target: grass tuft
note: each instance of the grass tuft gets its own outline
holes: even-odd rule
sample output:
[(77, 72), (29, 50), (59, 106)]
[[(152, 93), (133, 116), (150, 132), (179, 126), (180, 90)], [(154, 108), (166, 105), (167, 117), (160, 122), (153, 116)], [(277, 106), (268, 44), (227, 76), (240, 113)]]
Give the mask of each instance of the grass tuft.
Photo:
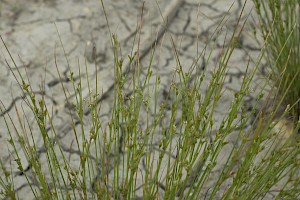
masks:
[[(296, 123), (299, 112), (299, 87), (296, 55), (298, 48), (292, 45), (297, 44), (295, 17), (286, 16), (278, 19), (278, 10), (294, 11), (278, 3), (270, 4), (271, 12), (266, 8), (265, 4), (256, 2), (257, 8), (263, 7), (266, 13), (273, 13), (265, 22), (263, 31), (267, 48), (267, 52), (271, 52), (270, 60), (275, 60), (272, 77), (273, 82), (278, 89), (279, 103), (284, 100), (290, 107), (277, 118), (274, 113), (266, 114), (264, 108), (259, 110), (260, 102), (269, 100), (264, 94), (264, 89), (268, 83), (267, 76), (262, 87), (255, 98), (254, 106), (249, 112), (245, 106), (245, 98), (254, 94), (252, 90), (254, 77), (260, 67), (265, 50), (264, 45), (255, 63), (249, 63), (245, 66), (246, 70), (239, 89), (232, 93), (231, 104), (220, 124), (215, 121), (216, 111), (226, 91), (224, 85), (230, 61), (236, 49), (240, 47), (239, 40), (247, 21), (242, 21), (242, 11), (233, 32), (224, 32), (230, 10), (226, 13), (209, 39), (210, 45), (206, 45), (202, 52), (195, 51), (195, 61), (188, 69), (182, 59), (171, 34), (164, 31), (162, 38), (169, 38), (169, 43), (172, 47), (175, 66), (167, 91), (163, 90), (162, 79), (153, 64), (158, 52), (157, 40), (151, 45), (148, 63), (142, 62), (141, 41), (143, 14), (142, 10), (135, 42), (136, 51), (124, 58), (121, 54), (121, 49), (117, 34), (111, 32), (103, 1), (101, 1), (109, 30), (114, 60), (114, 84), (109, 94), (102, 91), (99, 79), (94, 46), (95, 88), (90, 81), (87, 61), (83, 67), (78, 64), (78, 72), (71, 71), (66, 53), (65, 57), (69, 72), (68, 77), (72, 86), (71, 90), (67, 88), (59, 71), (60, 66), (55, 56), (55, 63), (65, 100), (66, 115), (62, 126), (57, 127), (51, 105), (47, 104), (44, 93), (38, 95), (32, 89), (29, 76), (18, 68), (12, 55), (1, 37), (13, 66), (6, 62), (24, 96), (21, 106), (15, 106), (15, 113), (7, 112), (3, 102), (0, 107), (1, 119), (6, 127), (9, 155), (6, 160), (1, 159), (0, 194), (2, 198), (22, 199), (17, 190), (16, 172), (23, 176), (33, 198), (38, 199), (134, 199), (141, 195), (143, 199), (263, 199), (271, 195), (275, 198), (299, 198), (299, 142), (291, 140), (290, 136), (281, 138), (287, 131), (285, 124), (280, 119), (285, 119), (291, 109)], [(217, 62), (211, 62), (212, 54), (222, 34), (226, 35)], [(216, 64), (211, 71), (198, 69), (200, 57), (209, 65)], [(87, 80), (88, 94), (86, 98), (83, 93), (84, 78)], [(267, 25), (277, 26), (284, 29), (283, 33), (275, 28), (270, 33)], [(108, 100), (111, 110), (108, 114), (103, 105)], [(299, 120), (296, 127), (291, 127), (294, 134), (300, 127)], [(252, 124), (253, 115), (258, 110), (260, 111)], [(62, 49), (65, 47), (57, 30)], [(74, 102), (69, 97), (71, 91), (74, 95)], [(87, 74), (75, 79), (75, 74)], [(291, 20), (285, 27), (282, 21)], [(62, 140), (67, 134), (69, 138), (67, 142)], [(102, 118), (107, 115), (107, 124)], [(235, 135), (234, 141), (229, 140)]]

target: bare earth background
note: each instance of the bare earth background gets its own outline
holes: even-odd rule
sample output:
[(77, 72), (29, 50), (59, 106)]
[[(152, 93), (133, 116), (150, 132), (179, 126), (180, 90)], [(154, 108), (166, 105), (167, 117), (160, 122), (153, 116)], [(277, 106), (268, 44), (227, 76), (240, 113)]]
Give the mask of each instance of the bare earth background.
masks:
[[(89, 82), (95, 87), (95, 70), (93, 58), (93, 46), (96, 46), (96, 62), (98, 74), (98, 84), (103, 93), (99, 98), (102, 104), (101, 119), (104, 128), (110, 118), (113, 95), (114, 71), (113, 56), (110, 37), (100, 0), (0, 0), (0, 33), (15, 59), (22, 74), (26, 77), (26, 69), (33, 90), (40, 99), (44, 95), (48, 108), (52, 109), (52, 115), (55, 127), (59, 134), (57, 140), (62, 146), (66, 156), (75, 167), (79, 161), (79, 152), (75, 144), (71, 126), (69, 108), (64, 96), (55, 66), (55, 56), (65, 86), (68, 90), (67, 94), (70, 102), (75, 101), (75, 96), (69, 76), (70, 71), (57, 34), (56, 25), (60, 35), (76, 82), (82, 77), (83, 83), (83, 93), (86, 97), (88, 93), (85, 70), (85, 57), (88, 65)], [(145, 4), (141, 39), (142, 65), (146, 67), (149, 60), (149, 49), (158, 36), (157, 48), (153, 65), (153, 69), (157, 69), (162, 83), (160, 94), (161, 101), (165, 98), (176, 64), (173, 47), (170, 41), (170, 33), (173, 38), (185, 71), (187, 71), (195, 60), (195, 56), (201, 52), (209, 38), (216, 29), (224, 15), (229, 15), (221, 34), (218, 39), (216, 47), (213, 51), (212, 58), (207, 64), (201, 57), (199, 64), (199, 71), (207, 70), (207, 75), (204, 81), (203, 94), (205, 94), (205, 85), (208, 85), (211, 75), (211, 71), (216, 65), (224, 43), (226, 33), (232, 34), (243, 6), (243, 0), (178, 0), (157, 0), (158, 6), (155, 0), (146, 0)], [(31, 190), (24, 177), (18, 170), (11, 156), (11, 149), (7, 145), (8, 134), (3, 118), (4, 113), (9, 113), (17, 123), (15, 107), (22, 108), (29, 118), (34, 127), (33, 117), (23, 100), (25, 96), (19, 88), (12, 73), (8, 68), (4, 58), (8, 58), (4, 45), (0, 44), (1, 53), (0, 62), (0, 98), (4, 105), (0, 118), (0, 158), (8, 166), (12, 165), (12, 170), (16, 184), (16, 189), (21, 199), (30, 199), (34, 198), (27, 193)], [(251, 68), (260, 51), (252, 33), (253, 29), (256, 25), (254, 14), (250, 14), (253, 4), (249, 0), (243, 13), (242, 22), (249, 18), (239, 41), (240, 48), (236, 49), (230, 61), (225, 83), (224, 95), (216, 110), (215, 119), (216, 125), (222, 120), (228, 110), (234, 91), (239, 89), (248, 61)], [(144, 1), (136, 0), (123, 0), (109, 1), (104, 1), (111, 30), (119, 39), (123, 56), (125, 60), (124, 69), (128, 65), (127, 56), (138, 49), (136, 44), (132, 48), (142, 7)], [(39, 145), (39, 149), (37, 159), (47, 162), (42, 143), (42, 137), (36, 128), (34, 137)], [(220, 155), (220, 163), (226, 159), (226, 152), (234, 146), (230, 142)], [(158, 5), (164, 17), (167, 22), (168, 29), (166, 34)], [(28, 173), (30, 173), (30, 166), (21, 152), (23, 166), (27, 166)], [(88, 108), (85, 112), (87, 130), (90, 122)], [(254, 79), (254, 87), (262, 82), (258, 75)], [(252, 98), (250, 95), (247, 99), (251, 103)], [(141, 163), (140, 170), (145, 170)], [(81, 73), (77, 70), (81, 66)], [(228, 11), (234, 1), (232, 8)], [(208, 43), (209, 47), (213, 43)], [(137, 182), (139, 186), (140, 178)], [(213, 185), (214, 180), (210, 180)]]

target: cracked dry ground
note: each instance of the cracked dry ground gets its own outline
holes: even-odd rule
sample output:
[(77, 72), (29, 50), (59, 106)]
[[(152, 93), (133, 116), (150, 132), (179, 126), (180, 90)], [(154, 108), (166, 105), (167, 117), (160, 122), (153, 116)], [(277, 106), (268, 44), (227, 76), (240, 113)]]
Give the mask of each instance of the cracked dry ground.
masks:
[[(22, 75), (30, 79), (31, 86), (37, 98), (45, 98), (58, 137), (52, 139), (61, 145), (65, 155), (73, 166), (77, 166), (80, 159), (80, 152), (75, 143), (72, 124), (75, 123), (75, 129), (80, 132), (81, 127), (76, 116), (67, 102), (61, 86), (61, 81), (67, 92), (68, 102), (75, 102), (76, 95), (69, 77), (70, 71), (74, 72), (75, 85), (81, 80), (82, 84), (83, 95), (87, 97), (88, 91), (85, 68), (78, 72), (78, 66), (85, 66), (85, 57), (89, 67), (87, 71), (91, 87), (95, 88), (96, 71), (93, 63), (95, 52), (98, 77), (98, 85), (102, 91), (97, 100), (101, 105), (100, 120), (104, 128), (110, 119), (113, 99), (114, 73), (114, 61), (108, 29), (103, 11), (98, 0), (83, 1), (75, 0), (29, 0), (25, 3), (21, 0), (1, 0), (0, 5), (0, 33), (13, 56)], [(208, 84), (211, 77), (211, 71), (215, 65), (222, 50), (226, 32), (232, 33), (245, 1), (239, 0), (232, 5), (232, 0), (158, 0), (161, 14), (155, 2), (150, 0), (145, 2), (140, 48), (142, 65), (146, 66), (149, 59), (151, 47), (157, 42), (157, 49), (152, 66), (161, 78), (160, 97), (160, 103), (166, 98), (176, 64), (173, 47), (170, 41), (170, 34), (173, 38), (185, 71), (195, 62), (195, 57), (208, 43), (208, 47), (213, 45), (209, 38), (217, 28), (222, 18), (226, 15), (227, 19), (223, 28), (224, 32), (219, 36), (210, 61), (206, 62), (204, 58), (200, 58), (198, 65), (199, 71), (207, 71), (201, 93), (205, 94), (205, 88)], [(26, 95), (20, 89), (12, 73), (8, 68), (4, 57), (9, 58), (2, 44), (1, 49), (4, 55), (0, 60), (0, 91), (3, 110), (0, 114), (0, 135), (1, 159), (12, 171), (20, 199), (34, 199), (29, 194), (30, 188), (23, 174), (18, 171), (16, 164), (13, 160), (12, 150), (7, 143), (9, 137), (2, 115), (10, 114), (17, 128), (21, 129), (16, 112), (15, 107), (23, 111), (22, 115), (26, 115), (29, 123), (32, 127), (33, 136), (37, 144), (37, 156), (47, 177), (47, 166), (44, 146), (36, 124), (30, 111), (24, 101)], [(254, 21), (251, 14), (239, 41), (240, 48), (236, 49), (230, 61), (228, 71), (226, 75), (224, 95), (221, 100), (222, 104), (217, 105), (215, 116), (216, 127), (226, 115), (233, 93), (239, 89), (247, 64), (250, 59), (250, 67), (254, 66), (253, 62), (260, 53), (257, 43), (251, 33)], [(121, 48), (123, 57), (130, 55), (132, 50), (137, 51), (137, 44), (132, 48), (136, 36), (139, 17), (141, 15), (142, 1), (134, 0), (104, 1), (111, 31), (117, 35)], [(88, 131), (91, 124), (89, 109), (85, 104), (84, 111), (84, 129)], [(22, 163), (30, 178), (31, 167), (17, 144), (17, 149), (20, 153)], [(247, 16), (251, 11), (252, 4), (249, 0), (242, 17), (242, 22), (246, 20)], [(228, 148), (224, 148), (220, 155), (219, 163), (225, 162), (226, 152), (234, 145), (229, 143)], [(142, 194), (141, 186), (142, 176), (137, 175), (137, 194)], [(128, 63), (124, 60), (124, 74), (128, 72)], [(56, 30), (56, 26), (65, 50), (64, 53)], [(208, 180), (206, 188), (213, 184), (215, 180)], [(162, 15), (166, 20), (166, 26), (162, 26)], [(55, 61), (60, 73), (62, 77), (59, 77), (55, 66)], [(94, 177), (95, 181), (101, 175), (101, 171)], [(154, 141), (153, 153), (158, 149)], [(142, 162), (138, 168), (146, 170)], [(255, 81), (259, 86), (259, 79), (257, 74)], [(113, 152), (107, 159), (113, 160)], [(95, 160), (95, 155), (91, 151), (91, 157)], [(163, 184), (159, 190), (163, 195)], [(158, 133), (157, 140), (163, 137)], [(249, 96), (247, 100), (251, 101), (253, 97)], [(143, 119), (139, 122), (143, 128)], [(12, 66), (12, 62), (8, 59), (8, 63)], [(18, 71), (13, 67), (13, 73)], [(143, 70), (141, 76), (146, 76)], [(71, 114), (75, 122), (71, 121)], [(150, 85), (155, 83), (152, 79)], [(92, 186), (89, 186), (92, 193)]]

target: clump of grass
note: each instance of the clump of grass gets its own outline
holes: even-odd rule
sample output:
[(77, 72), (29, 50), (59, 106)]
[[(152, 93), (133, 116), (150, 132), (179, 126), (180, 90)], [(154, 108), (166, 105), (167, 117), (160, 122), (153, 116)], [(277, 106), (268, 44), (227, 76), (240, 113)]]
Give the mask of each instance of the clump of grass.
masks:
[(300, 28), (299, 24), (300, 20), (300, 6), (299, 1), (292, 0), (290, 1), (271, 0), (263, 1), (256, 0), (254, 1), (263, 36), (268, 43), (267, 56), (268, 65), (271, 69), (272, 77), (271, 75), (272, 82), (278, 89), (279, 99), (283, 99), (283, 107), (289, 106), (291, 110), (290, 111), (293, 123), (296, 123), (300, 118), (300, 67), (299, 69), (300, 61), (299, 57), (300, 49)]
[[(237, 27), (224, 43), (218, 62), (211, 72), (198, 70), (198, 61), (202, 56), (209, 64), (212, 52), (226, 20), (226, 14), (210, 40), (214, 45), (195, 55), (195, 61), (188, 71), (184, 71), (183, 65), (171, 35), (170, 38), (176, 62), (175, 70), (166, 98), (160, 98), (161, 90), (161, 78), (151, 65), (155, 59), (156, 45), (152, 46), (149, 62), (146, 67), (140, 61), (139, 49), (124, 59), (120, 54), (120, 46), (117, 35), (110, 33), (114, 59), (114, 81), (113, 92), (103, 94), (96, 75), (95, 89), (90, 85), (88, 73), (85, 77), (88, 81), (88, 98), (83, 97), (82, 89), (83, 81), (81, 76), (76, 83), (74, 73), (70, 70), (69, 78), (72, 83), (76, 101), (71, 102), (63, 82), (61, 84), (70, 113), (69, 119), (65, 119), (69, 130), (75, 140), (77, 164), (71, 164), (70, 155), (65, 150), (65, 144), (61, 144), (61, 129), (55, 126), (51, 110), (43, 95), (37, 96), (32, 90), (29, 79), (22, 76), (8, 48), (6, 49), (18, 72), (12, 71), (20, 88), (26, 95), (24, 101), (31, 112), (30, 116), (21, 109), (16, 106), (17, 122), (9, 112), (2, 116), (8, 132), (9, 160), (13, 163), (1, 161), (0, 194), (5, 198), (17, 199), (21, 198), (16, 190), (14, 177), (17, 168), (24, 177), (34, 198), (51, 199), (133, 199), (140, 195), (144, 199), (197, 199), (202, 198), (217, 199), (263, 199), (273, 188), (276, 198), (290, 197), (295, 198), (299, 197), (299, 160), (297, 156), (300, 148), (291, 148), (283, 145), (279, 148), (267, 148), (268, 154), (264, 154), (266, 144), (270, 144), (271, 123), (264, 125), (261, 117), (256, 126), (246, 129), (254, 111), (247, 112), (243, 105), (244, 97), (252, 94), (251, 83), (261, 61), (263, 54), (258, 57), (257, 61), (252, 68), (248, 65), (239, 91), (232, 94), (232, 101), (227, 114), (219, 125), (214, 122), (215, 110), (224, 92), (224, 83), (229, 61), (233, 54), (244, 25)], [(102, 100), (110, 96), (112, 110), (107, 124), (102, 123)], [(43, 149), (37, 143), (34, 127), (39, 130)], [(227, 139), (235, 132), (238, 136), (233, 146)], [(204, 80), (209, 80), (205, 95), (200, 92), (204, 85)], [(29, 171), (25, 169), (24, 160), (28, 162), (31, 168)], [(256, 97), (257, 101), (263, 98), (263, 91)], [(34, 117), (35, 125), (29, 123), (29, 117)], [(59, 64), (55, 63), (60, 79)], [(87, 116), (90, 123), (85, 123), (85, 117)], [(41, 154), (46, 155), (42, 163)], [(82, 68), (78, 65), (79, 75)], [(8, 68), (13, 69), (8, 61)], [(1, 113), (6, 109), (1, 106)], [(127, 60), (128, 69), (124, 66)]]

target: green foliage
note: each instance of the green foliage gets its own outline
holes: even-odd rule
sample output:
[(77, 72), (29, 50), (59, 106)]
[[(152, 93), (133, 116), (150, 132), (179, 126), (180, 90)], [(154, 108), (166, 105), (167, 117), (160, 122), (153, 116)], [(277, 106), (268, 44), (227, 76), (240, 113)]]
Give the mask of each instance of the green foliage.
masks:
[[(84, 99), (82, 92), (82, 76), (77, 84), (70, 70), (70, 77), (76, 96), (76, 102), (68, 102), (66, 87), (60, 82), (67, 102), (76, 114), (80, 129), (75, 129), (75, 119), (70, 115), (70, 128), (74, 135), (79, 156), (79, 164), (75, 167), (69, 162), (59, 141), (58, 134), (43, 97), (39, 98), (34, 95), (29, 82), (21, 74), (8, 48), (6, 49), (18, 72), (16, 72), (8, 65), (15, 77), (21, 89), (26, 95), (24, 101), (33, 115), (40, 134), (46, 156), (46, 163), (41, 163), (37, 157), (38, 145), (28, 119), (24, 111), (16, 108), (19, 118), (15, 122), (8, 113), (3, 116), (10, 137), (8, 144), (13, 150), (11, 154), (18, 168), (24, 175), (32, 193), (36, 199), (135, 199), (137, 191), (137, 177), (142, 175), (142, 199), (263, 199), (267, 193), (274, 190), (276, 198), (299, 198), (299, 143), (290, 144), (287, 139), (278, 144), (274, 138), (278, 137), (279, 132), (274, 132), (275, 123), (273, 115), (267, 120), (262, 109), (251, 129), (245, 129), (263, 96), (263, 89), (259, 92), (255, 106), (251, 112), (246, 112), (243, 104), (245, 96), (252, 95), (251, 84), (263, 57), (263, 48), (252, 70), (248, 66), (239, 91), (233, 95), (231, 104), (227, 111), (227, 116), (217, 125), (214, 120), (216, 106), (220, 101), (224, 91), (224, 83), (229, 61), (233, 54), (243, 28), (234, 30), (227, 45), (223, 49), (216, 66), (213, 71), (208, 86), (204, 86), (203, 81), (208, 72), (197, 73), (197, 63), (193, 64), (187, 73), (184, 70), (171, 36), (176, 64), (167, 99), (160, 101), (159, 92), (162, 85), (161, 79), (151, 66), (156, 48), (151, 49), (151, 58), (147, 67), (143, 68), (139, 61), (139, 51), (125, 58), (119, 56), (120, 48), (117, 36), (110, 32), (114, 58), (114, 80), (112, 110), (108, 126), (104, 127), (99, 119), (102, 111), (100, 98), (101, 94), (96, 72), (96, 87), (93, 91), (88, 81), (88, 98)], [(19, 199), (14, 189), (14, 177), (1, 159), (1, 171), (4, 176), (0, 177), (0, 194), (4, 198)], [(277, 60), (275, 64), (282, 62), (288, 72), (287, 62), (293, 59), (282, 59), (281, 54), (290, 57), (297, 48), (285, 51), (288, 44), (295, 44), (297, 39), (290, 41), (285, 38), (293, 38), (295, 32), (291, 30), (280, 38), (282, 46), (271, 54)], [(34, 173), (29, 176), (23, 166), (20, 153), (23, 152)], [(215, 44), (224, 26), (225, 16), (210, 39)], [(214, 46), (207, 48), (208, 56), (203, 52), (195, 54), (196, 58), (204, 57), (209, 62)], [(227, 138), (236, 132), (238, 136), (235, 145), (231, 147)], [(84, 113), (89, 113), (91, 121), (87, 130), (84, 122)], [(218, 158), (226, 151), (225, 161), (221, 164)], [(289, 85), (289, 89), (296, 87), (297, 78), (293, 77), (293, 85)], [(288, 74), (282, 78), (283, 86), (291, 75)], [(128, 60), (130, 70), (124, 70), (124, 64)], [(290, 67), (289, 72), (297, 75), (296, 68)], [(274, 46), (276, 37), (270, 40), (270, 46)], [(141, 174), (140, 166), (143, 162), (145, 169)], [(289, 100), (292, 92), (284, 93)], [(283, 69), (278, 67), (276, 73), (282, 73)], [(60, 78), (59, 65), (55, 63)], [(45, 174), (45, 170), (41, 166), (46, 167), (49, 174)], [(191, 74), (198, 74), (193, 80)], [(202, 94), (200, 89), (205, 89), (206, 93)], [(213, 185), (206, 185), (213, 179)], [(288, 27), (297, 27), (291, 23)], [(101, 170), (101, 175), (94, 179)], [(88, 104), (87, 110), (83, 102)], [(128, 95), (127, 90), (133, 91)], [(164, 188), (163, 194), (159, 189)], [(0, 110), (5, 110), (1, 105)], [(90, 80), (87, 74), (86, 80)]]
[(299, 56), (300, 50), (300, 27), (299, 23), (300, 19), (300, 2), (296, 0), (270, 0), (264, 1), (254, 0), (263, 35), (268, 44), (267, 51), (268, 67), (269, 65), (272, 73), (272, 82), (276, 85), (278, 92), (283, 98), (284, 107), (289, 105), (291, 108), (291, 114), (294, 122), (299, 121), (300, 111), (300, 60)]

